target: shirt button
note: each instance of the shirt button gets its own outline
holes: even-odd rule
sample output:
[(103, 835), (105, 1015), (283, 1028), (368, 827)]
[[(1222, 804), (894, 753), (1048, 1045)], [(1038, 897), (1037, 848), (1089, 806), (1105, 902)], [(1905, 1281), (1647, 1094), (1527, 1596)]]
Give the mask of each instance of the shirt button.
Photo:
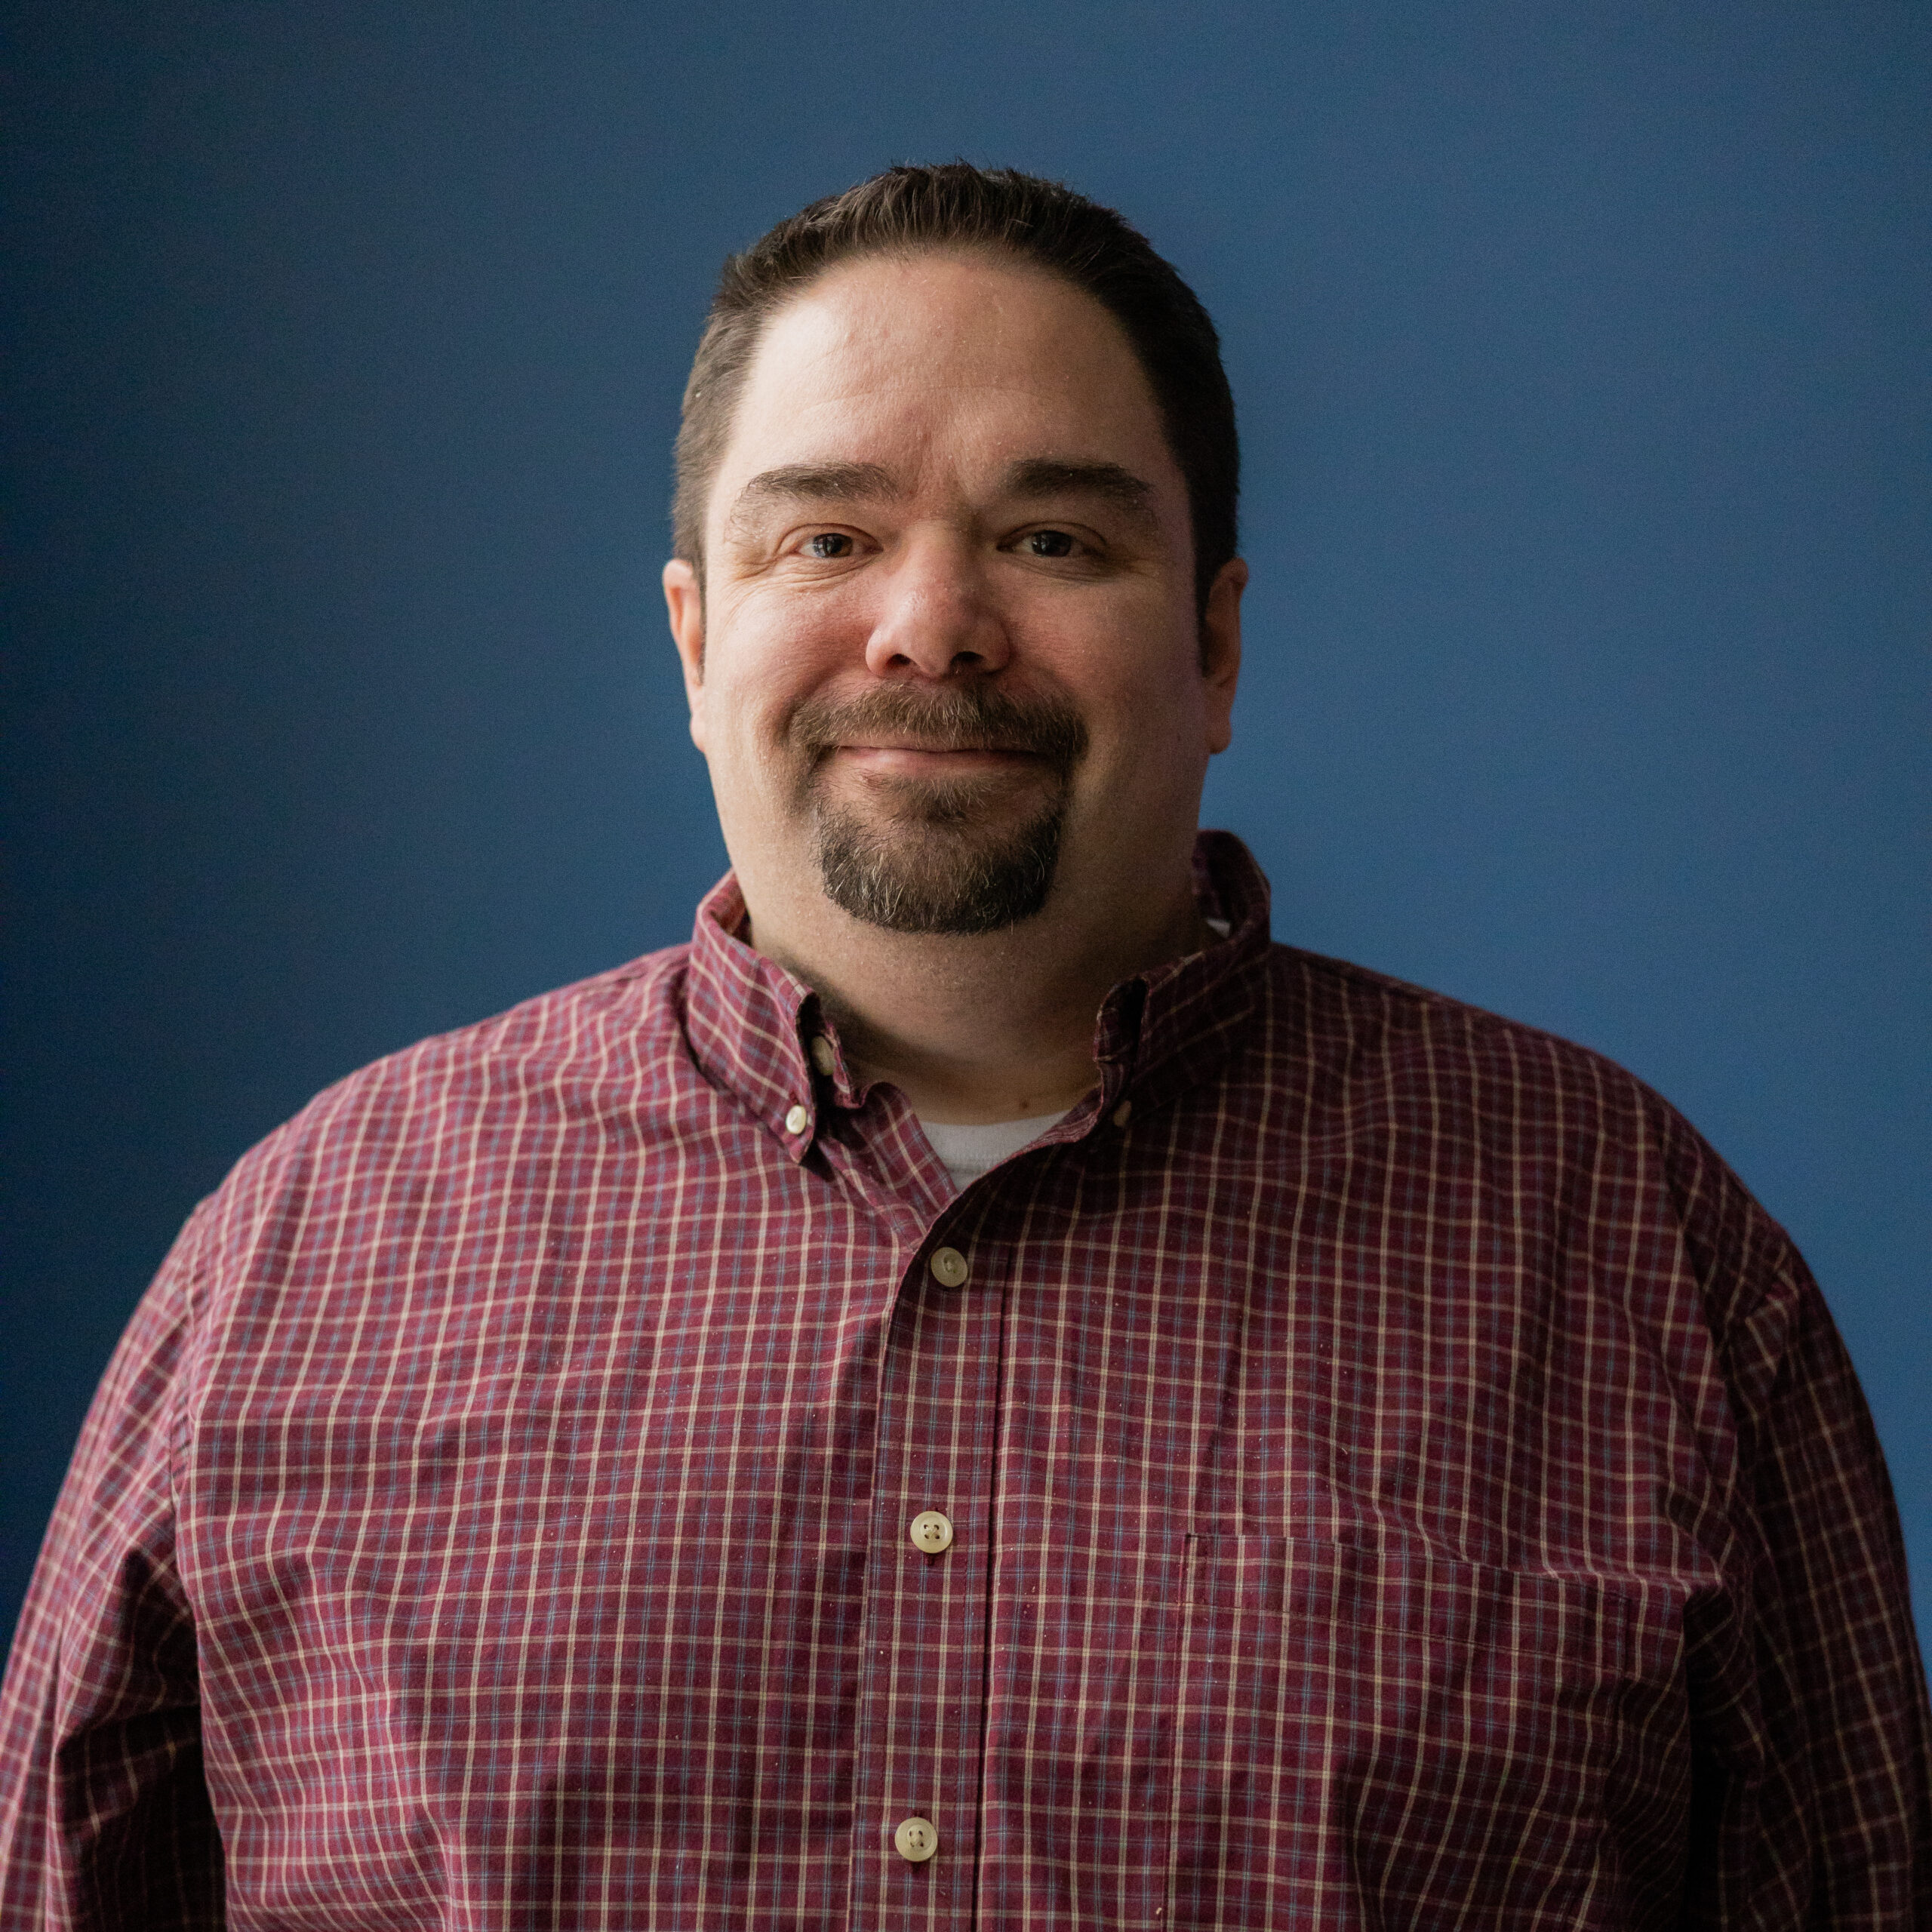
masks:
[(954, 1539), (954, 1530), (948, 1518), (937, 1511), (926, 1511), (915, 1518), (909, 1527), (909, 1537), (915, 1547), (928, 1555), (937, 1555), (949, 1547)]
[(900, 1856), (909, 1863), (922, 1863), (933, 1857), (938, 1848), (938, 1835), (932, 1823), (920, 1817), (911, 1817), (900, 1822), (894, 1833), (894, 1845)]
[(794, 1104), (785, 1115), (784, 1124), (787, 1133), (795, 1135), (804, 1132), (810, 1123), (811, 1116), (808, 1109), (801, 1104)]
[(815, 1035), (810, 1041), (809, 1054), (813, 1064), (820, 1075), (829, 1076), (834, 1073), (836, 1063), (833, 1048), (829, 1039), (824, 1035)]
[(1112, 1118), (1114, 1124), (1118, 1128), (1124, 1129), (1131, 1117), (1132, 1105), (1131, 1100), (1123, 1100), (1113, 1111)]
[(958, 1251), (949, 1247), (943, 1247), (934, 1251), (929, 1261), (930, 1272), (941, 1285), (955, 1289), (965, 1284), (970, 1272), (967, 1260)]

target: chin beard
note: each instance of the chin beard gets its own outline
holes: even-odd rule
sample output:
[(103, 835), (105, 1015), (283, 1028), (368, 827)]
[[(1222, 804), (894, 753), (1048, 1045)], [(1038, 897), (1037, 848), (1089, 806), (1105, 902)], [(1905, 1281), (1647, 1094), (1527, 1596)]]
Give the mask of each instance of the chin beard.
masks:
[[(1088, 733), (1076, 710), (1058, 697), (1013, 697), (989, 682), (976, 681), (922, 691), (903, 685), (883, 685), (844, 703), (808, 700), (790, 720), (790, 738), (801, 760), (798, 801), (811, 817), (822, 881), (829, 898), (852, 916), (886, 930), (914, 934), (975, 934), (993, 932), (1035, 915), (1044, 906), (1057, 872), (1074, 768), (1087, 749)], [(1023, 823), (1011, 822), (1012, 798), (1002, 783), (979, 779), (891, 784), (872, 789), (869, 810), (826, 796), (822, 767), (832, 749), (875, 730), (909, 733), (936, 749), (993, 748), (1023, 753), (1043, 763), (1052, 780), (1045, 796)]]
[(980, 934), (1000, 930), (1035, 915), (1045, 904), (1056, 872), (1066, 812), (1063, 788), (1026, 823), (995, 833), (986, 832), (959, 798), (940, 795), (939, 787), (920, 787), (882, 826), (866, 822), (851, 810), (826, 807), (816, 814), (817, 855), (825, 890), (833, 903), (857, 918), (888, 930), (909, 934)]

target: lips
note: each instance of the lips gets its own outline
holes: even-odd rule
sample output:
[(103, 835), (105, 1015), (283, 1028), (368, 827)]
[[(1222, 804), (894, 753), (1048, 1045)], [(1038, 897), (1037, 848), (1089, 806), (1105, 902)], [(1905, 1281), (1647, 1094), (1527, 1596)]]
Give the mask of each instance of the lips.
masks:
[(833, 747), (826, 755), (862, 777), (884, 780), (898, 778), (918, 780), (995, 777), (1001, 773), (1040, 769), (1043, 761), (1034, 753), (1004, 746), (855, 744), (848, 743)]
[(938, 755), (1012, 753), (1031, 755), (1023, 746), (1001, 743), (942, 742), (921, 740), (869, 737), (846, 741), (838, 747), (842, 750), (920, 752)]

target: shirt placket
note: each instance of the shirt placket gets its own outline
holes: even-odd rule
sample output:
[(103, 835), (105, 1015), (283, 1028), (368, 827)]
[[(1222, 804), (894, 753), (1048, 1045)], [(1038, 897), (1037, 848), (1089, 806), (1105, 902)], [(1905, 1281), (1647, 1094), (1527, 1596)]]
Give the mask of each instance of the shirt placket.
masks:
[(851, 1924), (855, 1927), (966, 1926), (973, 1923), (979, 1832), (984, 1681), (1003, 1272), (993, 1243), (970, 1241), (940, 1221), (901, 1281), (883, 1367), (867, 1592), (866, 1649), (855, 1807)]

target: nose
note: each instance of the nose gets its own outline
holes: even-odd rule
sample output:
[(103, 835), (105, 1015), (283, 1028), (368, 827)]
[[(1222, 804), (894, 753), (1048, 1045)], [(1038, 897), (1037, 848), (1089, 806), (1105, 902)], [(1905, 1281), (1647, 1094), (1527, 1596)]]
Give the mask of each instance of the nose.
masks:
[(889, 571), (881, 574), (884, 602), (878, 610), (866, 645), (866, 666), (876, 676), (914, 673), (936, 679), (996, 671), (1008, 661), (1012, 652), (1006, 626), (967, 543), (952, 534), (934, 534), (908, 543)]

